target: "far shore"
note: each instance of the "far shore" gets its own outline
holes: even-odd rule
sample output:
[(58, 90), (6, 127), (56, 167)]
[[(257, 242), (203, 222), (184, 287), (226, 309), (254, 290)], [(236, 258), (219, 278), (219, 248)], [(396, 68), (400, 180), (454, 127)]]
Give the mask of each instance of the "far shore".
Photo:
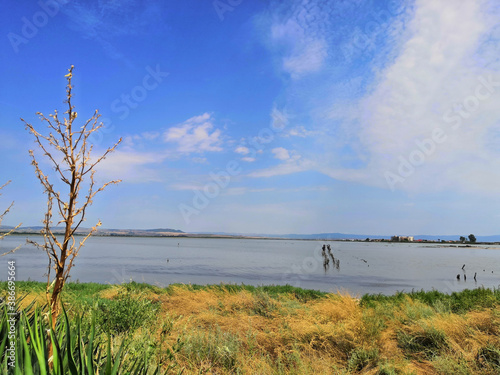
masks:
[[(181, 231), (172, 232), (157, 230), (125, 230), (103, 229), (96, 232), (93, 236), (98, 237), (124, 237), (165, 238), (178, 238), (221, 239), (244, 239), (267, 240), (306, 241), (345, 242), (354, 242), (367, 243), (371, 242), (393, 244), (433, 244), (437, 247), (459, 247), (457, 248), (477, 247), (481, 245), (500, 245), (500, 241), (487, 241), (467, 242), (463, 243), (459, 241), (447, 240), (425, 240), (403, 241), (393, 241), (388, 238), (366, 238), (362, 239), (358, 238), (332, 238), (328, 237), (308, 238), (302, 238), (297, 235), (293, 237), (284, 237), (280, 235), (273, 236), (271, 235), (243, 235), (223, 234), (193, 233), (179, 232)], [(12, 236), (41, 235), (40, 230), (35, 230), (31, 228), (22, 229), (22, 228), (9, 233)], [(85, 228), (77, 231), (76, 236), (86, 236), (89, 230)], [(0, 234), (8, 233), (9, 229), (0, 229)], [(60, 232), (56, 234), (63, 234), (62, 228)], [(311, 235), (303, 235), (306, 237)]]

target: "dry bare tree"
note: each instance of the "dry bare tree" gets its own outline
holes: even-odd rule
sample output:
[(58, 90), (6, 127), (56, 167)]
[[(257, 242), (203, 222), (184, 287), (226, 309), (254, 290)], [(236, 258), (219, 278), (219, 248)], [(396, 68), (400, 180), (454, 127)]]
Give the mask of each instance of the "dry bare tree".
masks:
[[(22, 225), (20, 224), (15, 227), (3, 233), (0, 233), (0, 240), (7, 236), (11, 234)], [(2, 223), (4, 218), (10, 210), (12, 207), (14, 203), (12, 202), (4, 212), (0, 214), (0, 227)], [(0, 256), (4, 256), (12, 253), (16, 251), (19, 247), (17, 247), (1, 255)], [(0, 190), (1, 190), (12, 181), (8, 181), (8, 182), (1, 186), (0, 185)]]
[[(89, 140), (90, 135), (98, 130), (104, 125), (98, 122), (100, 115), (97, 109), (91, 118), (84, 122), (82, 126), (75, 127), (74, 123), (77, 118), (77, 113), (71, 103), (73, 65), (66, 76), (67, 82), (65, 103), (69, 107), (64, 113), (63, 122), (59, 119), (57, 110), (47, 118), (42, 113), (36, 112), (42, 122), (46, 123), (49, 130), (48, 135), (44, 135), (36, 130), (33, 126), (21, 118), (27, 129), (35, 138), (35, 143), (50, 163), (54, 171), (51, 177), (41, 169), (38, 158), (33, 150), (29, 151), (37, 178), (41, 183), (47, 198), (47, 207), (41, 232), (44, 242), (40, 243), (30, 240), (28, 241), (46, 252), (49, 260), (47, 276), (46, 293), (47, 302), (50, 306), (52, 327), (55, 327), (56, 319), (60, 312), (60, 295), (80, 250), (88, 238), (95, 233), (101, 224), (100, 220), (86, 235), (78, 240), (75, 236), (85, 218), (88, 208), (92, 203), (95, 196), (109, 185), (118, 183), (122, 180), (113, 180), (96, 187), (96, 181), (94, 176), (96, 166), (105, 159), (107, 155), (115, 150), (122, 138), (98, 157), (92, 156), (93, 147)], [(56, 229), (62, 223), (62, 235)], [(87, 191), (80, 204), (79, 200), (83, 197), (82, 188)], [(62, 187), (63, 192), (59, 191), (56, 186)], [(54, 218), (58, 218), (56, 224), (52, 223)]]

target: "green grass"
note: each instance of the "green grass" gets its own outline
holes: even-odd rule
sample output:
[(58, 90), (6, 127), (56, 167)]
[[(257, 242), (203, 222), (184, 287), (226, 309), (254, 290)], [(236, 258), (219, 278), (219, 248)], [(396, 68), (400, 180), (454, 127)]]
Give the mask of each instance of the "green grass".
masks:
[(181, 286), (185, 286), (190, 290), (196, 291), (197, 290), (217, 290), (222, 292), (237, 293), (243, 291), (247, 291), (253, 294), (258, 294), (263, 292), (267, 293), (270, 297), (276, 298), (285, 294), (291, 295), (302, 302), (305, 302), (325, 297), (330, 293), (323, 292), (316, 290), (304, 289), (288, 285), (278, 285), (256, 286), (241, 284), (216, 284), (210, 285), (186, 284), (171, 284), (169, 287), (165, 288), (166, 293), (171, 292), (173, 287)]
[[(17, 313), (15, 321), (15, 330), (11, 330), (11, 324), (8, 313), (9, 309), (5, 303), (0, 303), (0, 370), (5, 374), (20, 374), (75, 375), (101, 373), (107, 375), (116, 375), (122, 373), (141, 375), (167, 373), (162, 369), (174, 369), (172, 364), (157, 363), (151, 364), (148, 358), (146, 349), (141, 344), (141, 351), (130, 357), (130, 344), (128, 339), (121, 339), (121, 344), (114, 346), (112, 337), (108, 334), (106, 339), (100, 339), (96, 333), (95, 324), (95, 315), (92, 319), (92, 323), (87, 329), (83, 328), (81, 315), (70, 320), (63, 308), (63, 314), (59, 316), (55, 330), (49, 329), (45, 311), (31, 304), (24, 309), (16, 306)], [(14, 336), (16, 352), (13, 359), (7, 355), (5, 348), (10, 347), (10, 341), (7, 340), (8, 332)], [(49, 350), (50, 346), (54, 352), (51, 357)]]
[(361, 304), (367, 307), (373, 307), (380, 304), (394, 305), (399, 304), (404, 301), (407, 296), (415, 301), (419, 301), (432, 307), (441, 312), (464, 313), (473, 310), (491, 308), (500, 303), (500, 289), (494, 289), (478, 288), (471, 290), (466, 289), (460, 292), (455, 292), (448, 294), (436, 291), (413, 291), (409, 293), (405, 293), (399, 292), (393, 295), (389, 296), (378, 294), (367, 294), (362, 297)]
[(213, 367), (223, 368), (230, 371), (236, 370), (236, 359), (239, 352), (240, 342), (237, 336), (221, 331), (218, 327), (207, 333), (198, 332), (185, 334), (182, 347), (180, 353), (186, 357), (191, 364), (192, 368), (199, 369), (206, 366), (207, 370)]
[[(88, 305), (93, 303), (100, 292), (112, 288), (112, 285), (107, 284), (91, 283), (69, 282), (65, 284), (63, 298), (65, 302), (79, 307)], [(23, 295), (28, 293), (33, 294), (41, 294), (45, 295), (46, 282), (28, 281), (16, 281), (16, 293), (19, 295)], [(0, 290), (7, 290), (7, 281), (0, 281)]]

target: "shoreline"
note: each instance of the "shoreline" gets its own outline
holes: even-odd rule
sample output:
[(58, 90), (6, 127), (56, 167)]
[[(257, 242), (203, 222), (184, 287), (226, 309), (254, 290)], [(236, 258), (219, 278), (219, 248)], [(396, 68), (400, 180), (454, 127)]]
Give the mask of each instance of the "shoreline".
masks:
[[(90, 237), (104, 237), (135, 238), (174, 238), (225, 239), (234, 239), (239, 240), (243, 239), (254, 240), (272, 240), (295, 241), (313, 241), (336, 242), (382, 243), (387, 244), (406, 245), (410, 244), (419, 245), (437, 245), (433, 247), (477, 248), (481, 245), (491, 246), (494, 245), (500, 245), (500, 241), (467, 243), (462, 243), (458, 241), (437, 241), (432, 240), (414, 241), (406, 241), (402, 242), (383, 239), (375, 239), (368, 241), (361, 239), (343, 239), (321, 238), (304, 238), (282, 237), (268, 237), (237, 235), (206, 234), (186, 233), (176, 233), (164, 234), (162, 232), (159, 234), (137, 234), (115, 233), (103, 233), (105, 234), (96, 233)], [(41, 236), (41, 232), (31, 231), (16, 231), (9, 234), (9, 236), (19, 236), (32, 235)], [(83, 232), (75, 233), (75, 237), (84, 237), (88, 233)], [(0, 234), (8, 233), (8, 231), (0, 230)], [(57, 235), (63, 235), (62, 230), (60, 234), (56, 232)]]

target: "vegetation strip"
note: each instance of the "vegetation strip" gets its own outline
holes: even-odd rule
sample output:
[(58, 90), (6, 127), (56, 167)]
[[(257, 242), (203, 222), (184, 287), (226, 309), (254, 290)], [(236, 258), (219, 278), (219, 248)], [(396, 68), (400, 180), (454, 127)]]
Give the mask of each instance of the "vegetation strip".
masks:
[[(68, 283), (62, 295), (64, 310), (53, 331), (48, 330), (47, 307), (39, 304), (45, 303), (45, 284), (31, 281), (18, 281), (17, 323), (18, 352), (16, 365), (24, 373), (32, 373), (63, 374), (69, 373), (194, 374), (206, 373), (229, 374), (315, 374), (324, 373), (347, 374), (365, 373), (374, 374), (498, 374), (500, 370), (500, 290), (478, 289), (449, 294), (419, 291), (391, 295), (364, 295), (359, 299), (340, 293), (327, 293), (288, 286), (210, 285), (172, 285), (166, 288), (132, 282), (121, 285), (107, 285), (92, 283)], [(7, 326), (6, 304), (1, 305), (0, 337), (5, 337)], [(52, 369), (48, 357), (49, 334), (53, 337), (54, 353)], [(7, 373), (7, 356), (3, 354), (0, 365), (3, 372)], [(6, 290), (7, 282), (1, 282), (2, 290)]]

